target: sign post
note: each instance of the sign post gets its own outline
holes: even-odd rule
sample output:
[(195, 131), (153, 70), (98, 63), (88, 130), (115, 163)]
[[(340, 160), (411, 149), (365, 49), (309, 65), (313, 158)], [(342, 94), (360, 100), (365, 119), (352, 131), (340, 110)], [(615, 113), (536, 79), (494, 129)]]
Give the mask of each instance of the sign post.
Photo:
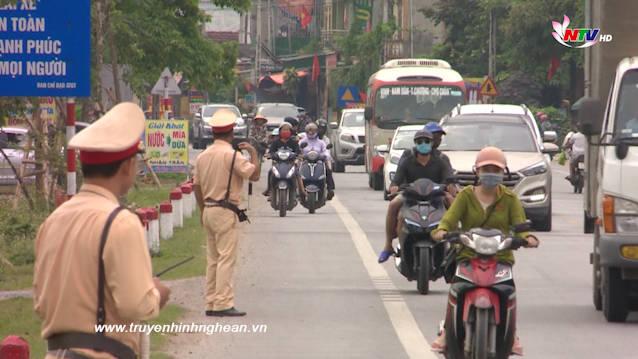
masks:
[(176, 96), (181, 95), (181, 91), (178, 85), (169, 68), (165, 68), (159, 78), (157, 82), (153, 88), (150, 94), (156, 95), (163, 96), (164, 114), (164, 118), (168, 120), (168, 105), (170, 98), (169, 96)]
[(486, 97), (494, 97), (498, 96), (498, 91), (493, 80), (489, 77), (486, 77), (482, 84), (479, 92), (481, 96)]

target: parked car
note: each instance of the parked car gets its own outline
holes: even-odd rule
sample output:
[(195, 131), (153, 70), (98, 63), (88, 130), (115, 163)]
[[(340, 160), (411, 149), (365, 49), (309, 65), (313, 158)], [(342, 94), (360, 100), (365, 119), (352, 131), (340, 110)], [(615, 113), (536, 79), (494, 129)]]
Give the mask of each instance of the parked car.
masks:
[(385, 155), (384, 178), (384, 199), (388, 200), (390, 184), (394, 178), (398, 165), (399, 161), (405, 150), (413, 149), (414, 143), (413, 137), (416, 132), (423, 129), (423, 125), (409, 125), (407, 126), (401, 126), (396, 129), (390, 147), (386, 145), (381, 145), (377, 146), (376, 150)]
[(331, 132), (330, 139), (333, 144), (332, 155), (334, 162), (334, 172), (345, 172), (346, 165), (363, 165), (365, 158), (364, 152), (365, 138), (365, 122), (363, 109), (346, 109), (342, 111), (339, 123), (331, 123), (330, 128)]
[(286, 117), (298, 118), (299, 115), (305, 113), (304, 109), (293, 104), (287, 103), (262, 103), (257, 108), (254, 116), (263, 116), (268, 120), (267, 127), (269, 134), (273, 130), (281, 125)]
[(447, 134), (444, 138), (439, 149), (448, 155), (461, 185), (473, 185), (477, 179), (473, 169), (477, 153), (486, 146), (494, 146), (503, 150), (506, 155), (509, 171), (504, 180), (504, 185), (512, 189), (519, 197), (525, 210), (527, 217), (531, 219), (536, 230), (543, 231), (551, 231), (552, 225), (552, 176), (549, 158), (544, 154), (554, 154), (558, 147), (547, 143), (543, 146), (538, 140), (536, 130), (525, 115), (498, 113), (485, 114), (464, 114), (447, 116), (440, 122)]
[[(12, 168), (11, 163), (19, 172), (24, 156), (24, 150), (28, 137), (28, 130), (23, 128), (11, 127), (0, 128), (0, 147), (9, 159), (10, 163), (6, 160), (4, 156), (0, 155), (0, 187), (14, 186), (19, 183)], [(35, 164), (26, 164), (25, 173), (33, 172), (35, 168)], [(33, 175), (23, 179), (25, 183), (32, 183), (36, 179)], [(29, 159), (33, 159), (35, 154), (31, 151), (28, 156)]]
[(213, 142), (213, 134), (212, 127), (207, 123), (219, 109), (228, 109), (236, 113), (237, 117), (235, 124), (234, 132), (235, 138), (239, 138), (244, 139), (248, 137), (248, 125), (246, 121), (246, 116), (242, 114), (236, 106), (228, 104), (209, 104), (201, 107), (193, 119), (191, 129), (192, 137), (191, 141), (194, 149), (204, 149)]

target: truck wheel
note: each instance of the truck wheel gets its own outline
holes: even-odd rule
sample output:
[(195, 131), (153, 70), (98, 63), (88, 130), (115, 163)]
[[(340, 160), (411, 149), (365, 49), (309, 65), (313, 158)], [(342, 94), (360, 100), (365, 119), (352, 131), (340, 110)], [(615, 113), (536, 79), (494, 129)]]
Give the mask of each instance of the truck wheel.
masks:
[(621, 276), (620, 270), (617, 268), (602, 268), (603, 277), (602, 292), (602, 305), (604, 315), (608, 322), (625, 322), (628, 315), (628, 301), (626, 289)]
[(339, 162), (340, 161), (335, 161), (334, 164), (334, 172), (339, 173), (344, 173), (345, 171), (345, 166), (344, 164)]
[(594, 243), (592, 255), (593, 290), (593, 302), (596, 310), (601, 312), (602, 308), (602, 299), (601, 278), (602, 274), (600, 264), (598, 249), (599, 241), (599, 232), (597, 229), (594, 235)]

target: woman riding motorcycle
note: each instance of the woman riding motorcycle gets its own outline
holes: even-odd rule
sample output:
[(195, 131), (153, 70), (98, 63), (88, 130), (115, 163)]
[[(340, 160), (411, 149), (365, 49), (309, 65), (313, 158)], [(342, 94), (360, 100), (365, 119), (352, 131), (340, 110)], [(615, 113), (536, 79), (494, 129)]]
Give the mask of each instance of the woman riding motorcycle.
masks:
[[(318, 125), (311, 123), (305, 126), (305, 137), (300, 141), (300, 145), (304, 154), (305, 154), (313, 150), (325, 156), (326, 169), (327, 195), (327, 200), (331, 200), (334, 196), (335, 185), (331, 168), (331, 160), (330, 151), (326, 148), (327, 146), (325, 142), (318, 138)], [(301, 146), (304, 143), (308, 143), (306, 147)]]
[[(293, 129), (289, 122), (284, 122), (279, 126), (278, 131), (278, 137), (270, 144), (269, 152), (271, 156), (277, 152), (281, 148), (287, 148), (291, 150), (294, 154), (299, 156), (300, 152), (298, 141), (293, 137)], [(273, 172), (269, 172), (268, 177), (267, 189), (262, 193), (265, 196), (270, 196), (272, 173)]]
[[(456, 197), (454, 201), (442, 219), (438, 227), (432, 234), (432, 238), (437, 241), (441, 241), (448, 232), (460, 230), (465, 231), (475, 228), (499, 229), (504, 233), (509, 233), (512, 226), (524, 223), (526, 218), (522, 205), (517, 195), (502, 184), (507, 167), (505, 154), (500, 149), (493, 147), (486, 147), (478, 153), (475, 163), (475, 170), (478, 176), (478, 186), (466, 186)], [(443, 331), (432, 344), (432, 350), (441, 352), (445, 351), (445, 337)], [(463, 248), (456, 257), (457, 263), (472, 258), (475, 254), (470, 248)], [(512, 250), (499, 252), (498, 261), (514, 264), (514, 256)], [(528, 233), (520, 233), (521, 237), (526, 239), (528, 248), (536, 248), (539, 244), (538, 238)], [(522, 356), (522, 348), (517, 337), (511, 352)], [(462, 228), (457, 228), (460, 221)]]

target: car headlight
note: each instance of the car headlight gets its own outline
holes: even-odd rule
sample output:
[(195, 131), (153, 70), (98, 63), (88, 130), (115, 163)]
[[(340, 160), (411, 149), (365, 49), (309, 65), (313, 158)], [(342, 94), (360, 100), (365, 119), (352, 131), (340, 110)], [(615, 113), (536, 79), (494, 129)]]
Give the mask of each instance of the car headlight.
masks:
[(477, 234), (473, 234), (472, 238), (474, 242), (474, 249), (478, 254), (485, 255), (495, 255), (498, 251), (501, 238), (500, 236), (486, 237)]
[(398, 165), (399, 161), (400, 161), (401, 157), (397, 156), (391, 156), (390, 163), (397, 165)]
[(545, 173), (549, 170), (545, 161), (541, 161), (541, 162), (535, 164), (520, 171), (524, 176), (533, 176)]
[(245, 126), (245, 120), (242, 118), (238, 118), (235, 123), (235, 125), (241, 127), (241, 126)]
[(605, 232), (610, 233), (638, 233), (638, 203), (626, 200), (621, 198), (610, 196), (605, 196), (603, 199), (603, 221)]
[(343, 141), (351, 143), (356, 143), (354, 135), (350, 134), (341, 134), (340, 139)]
[(294, 175), (295, 171), (296, 168), (293, 165), (287, 174), (286, 177), (286, 178), (290, 178)]

